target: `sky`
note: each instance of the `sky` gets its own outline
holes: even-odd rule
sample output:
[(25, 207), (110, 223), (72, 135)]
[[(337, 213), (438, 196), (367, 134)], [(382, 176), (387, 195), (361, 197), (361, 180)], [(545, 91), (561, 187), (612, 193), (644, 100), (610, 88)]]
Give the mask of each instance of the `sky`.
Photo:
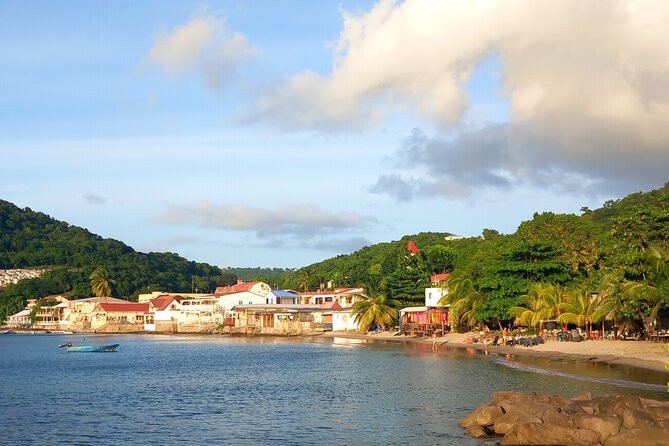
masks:
[(187, 1), (7, 1), (0, 4), (0, 198), (126, 243), (142, 252), (166, 251), (223, 267), (300, 267), (372, 244), (426, 231), (478, 237), (485, 227), (509, 234), (536, 212), (577, 213), (583, 207), (598, 208), (607, 200), (662, 186), (669, 178), (669, 7), (668, 1), (550, 0), (275, 1), (271, 0)]

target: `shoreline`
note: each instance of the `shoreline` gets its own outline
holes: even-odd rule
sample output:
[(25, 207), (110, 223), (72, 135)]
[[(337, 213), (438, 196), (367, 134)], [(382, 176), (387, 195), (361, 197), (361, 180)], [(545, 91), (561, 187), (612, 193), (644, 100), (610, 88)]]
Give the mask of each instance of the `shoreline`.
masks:
[[(557, 361), (564, 360), (574, 360), (626, 366), (658, 372), (665, 372), (669, 375), (665, 366), (669, 361), (669, 353), (662, 348), (663, 344), (644, 341), (596, 340), (578, 342), (568, 342), (550, 341), (533, 347), (513, 346), (484, 346), (478, 343), (469, 344), (465, 342), (467, 334), (449, 333), (437, 338), (438, 348), (445, 347), (461, 350), (472, 350), (486, 351), (491, 354), (544, 358)], [(235, 334), (190, 332), (180, 333), (133, 332), (123, 333), (66, 332), (43, 330), (31, 330), (9, 329), (17, 334), (48, 334), (69, 336), (74, 335), (138, 335), (205, 336), (257, 337), (298, 338), (338, 338), (359, 340), (367, 342), (383, 342), (431, 345), (433, 341), (429, 338), (418, 338), (406, 336), (395, 336), (389, 332), (385, 332), (370, 334), (339, 332), (310, 333), (288, 336), (253, 334)]]
[[(438, 349), (443, 346), (463, 350), (471, 349), (486, 351), (491, 354), (545, 358), (553, 360), (573, 360), (622, 365), (642, 369), (667, 373), (669, 378), (669, 373), (665, 368), (665, 364), (669, 362), (669, 352), (662, 350), (662, 344), (645, 341), (627, 341), (591, 340), (580, 342), (567, 342), (551, 341), (534, 347), (512, 346), (490, 346), (486, 348), (480, 343), (469, 344), (464, 341), (466, 334), (450, 333), (437, 338)], [(401, 336), (394, 336), (390, 333), (368, 334), (342, 333), (326, 332), (319, 336), (330, 338), (338, 338), (353, 339), (376, 342), (382, 341), (387, 342), (410, 343), (432, 345), (432, 338), (416, 338)]]

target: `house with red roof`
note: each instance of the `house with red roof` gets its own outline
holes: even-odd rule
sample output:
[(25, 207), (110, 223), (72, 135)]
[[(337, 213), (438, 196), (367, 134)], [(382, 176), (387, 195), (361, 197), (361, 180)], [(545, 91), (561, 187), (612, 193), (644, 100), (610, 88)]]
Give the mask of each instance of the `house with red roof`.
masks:
[(263, 282), (246, 282), (239, 280), (237, 284), (223, 287), (217, 287), (214, 295), (218, 300), (218, 307), (224, 312), (229, 313), (235, 305), (261, 305), (267, 303), (267, 296), (271, 290), (270, 286)]
[(103, 302), (98, 304), (93, 312), (91, 323), (91, 328), (96, 331), (115, 332), (120, 332), (143, 331), (146, 318), (149, 314), (149, 303), (125, 302), (121, 303), (115, 302)]
[(145, 331), (168, 332), (174, 333), (178, 331), (178, 323), (182, 313), (181, 302), (186, 298), (176, 295), (161, 295), (149, 301), (149, 317), (145, 318)]

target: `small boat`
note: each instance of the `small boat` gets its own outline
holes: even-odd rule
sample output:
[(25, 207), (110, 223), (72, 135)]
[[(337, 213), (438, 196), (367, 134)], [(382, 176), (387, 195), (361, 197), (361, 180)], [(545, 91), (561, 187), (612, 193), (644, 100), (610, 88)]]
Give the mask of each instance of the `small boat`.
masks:
[(74, 346), (70, 345), (63, 345), (68, 353), (75, 352), (116, 352), (120, 344), (99, 345), (93, 346)]

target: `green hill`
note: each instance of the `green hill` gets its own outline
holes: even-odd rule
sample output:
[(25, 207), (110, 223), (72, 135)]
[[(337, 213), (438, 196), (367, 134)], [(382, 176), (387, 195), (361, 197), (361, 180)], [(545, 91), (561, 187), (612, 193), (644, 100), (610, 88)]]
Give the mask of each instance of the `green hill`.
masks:
[(50, 271), (37, 279), (25, 280), (9, 286), (0, 293), (0, 321), (23, 307), (25, 299), (41, 297), (49, 294), (64, 293), (73, 298), (91, 296), (89, 276), (94, 269), (102, 266), (116, 282), (113, 292), (115, 296), (131, 299), (141, 292), (149, 290), (167, 290), (179, 292), (189, 292), (194, 288), (211, 293), (217, 284), (233, 283), (236, 279), (231, 273), (222, 273), (217, 266), (189, 261), (173, 253), (139, 253), (120, 241), (102, 238), (84, 229), (54, 219), (43, 213), (21, 208), (0, 199), (0, 266), (8, 268), (45, 268)]
[[(491, 229), (485, 229), (482, 236), (457, 240), (447, 239), (447, 233), (422, 233), (404, 237), (397, 241), (368, 246), (353, 253), (325, 260), (286, 274), (277, 279), (286, 288), (302, 289), (329, 286), (357, 286), (369, 281), (380, 282), (390, 297), (400, 300), (403, 305), (419, 304), (423, 301), (424, 289), (430, 274), (444, 268), (470, 281), (472, 288), (482, 296), (477, 315), (480, 320), (507, 320), (509, 307), (527, 304), (524, 296), (534, 284), (548, 283), (574, 288), (584, 286), (593, 290), (604, 273), (613, 270), (623, 279), (648, 282), (658, 275), (645, 260), (649, 247), (669, 248), (669, 184), (657, 190), (635, 193), (619, 200), (609, 201), (598, 210), (582, 209), (583, 215), (544, 213), (534, 215), (532, 219), (521, 223), (514, 234), (501, 234)], [(628, 307), (628, 314), (648, 311), (647, 303), (638, 303)], [(412, 239), (421, 251), (418, 255), (410, 256), (405, 245)], [(667, 293), (658, 286), (658, 298), (669, 301), (669, 285)], [(438, 260), (445, 255), (447, 260)]]

